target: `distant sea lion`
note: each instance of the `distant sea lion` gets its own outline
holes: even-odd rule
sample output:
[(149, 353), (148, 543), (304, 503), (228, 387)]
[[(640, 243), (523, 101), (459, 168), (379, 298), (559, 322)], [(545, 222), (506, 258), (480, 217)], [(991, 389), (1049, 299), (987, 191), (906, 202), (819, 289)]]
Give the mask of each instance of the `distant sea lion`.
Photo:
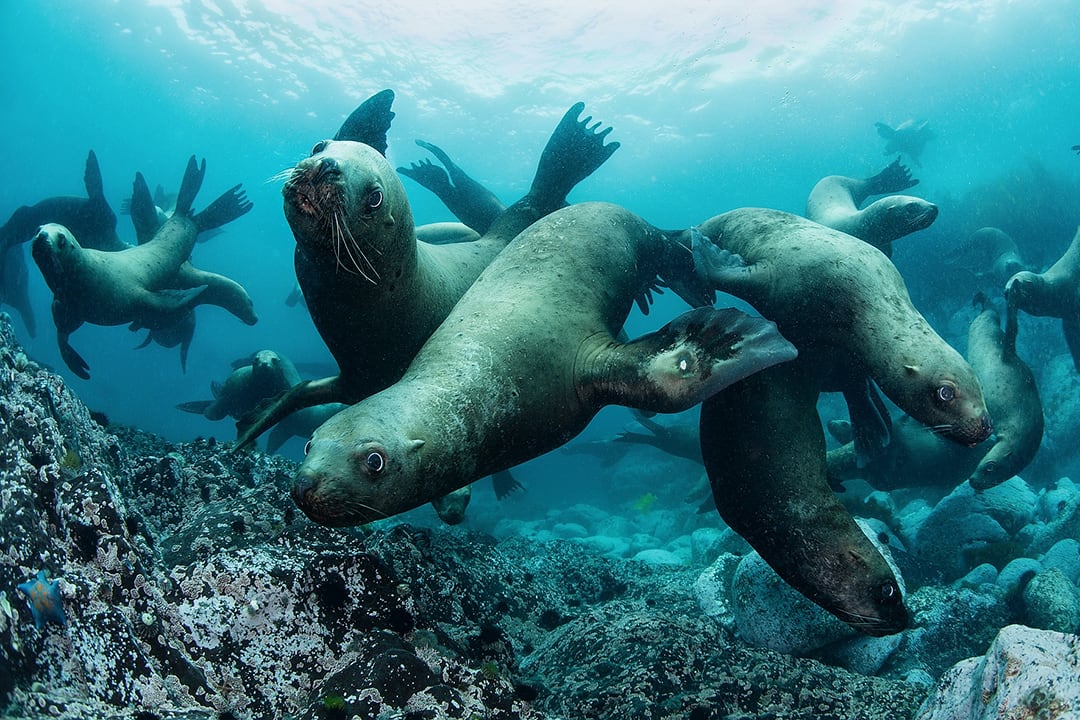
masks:
[(975, 302), (983, 308), (969, 326), (967, 357), (977, 374), (984, 390), (989, 411), (994, 420), (994, 441), (968, 479), (975, 490), (985, 490), (1009, 479), (1028, 466), (1041, 445), (1044, 429), (1044, 414), (1034, 375), (1029, 367), (1016, 353), (1015, 336), (1008, 339), (1002, 329), (999, 313), (981, 296)]
[(891, 155), (904, 152), (917, 165), (921, 165), (920, 157), (926, 143), (936, 136), (928, 127), (928, 121), (915, 121), (910, 119), (901, 123), (895, 128), (881, 122), (874, 123), (879, 135), (887, 141), (883, 155)]
[(0, 249), (0, 304), (11, 306), (18, 312), (30, 336), (36, 338), (36, 318), (29, 296), (28, 273), (24, 249), (21, 244), (16, 244), (4, 250)]
[[(703, 403), (700, 427), (703, 457), (720, 514), (791, 586), (857, 629), (875, 635), (897, 632), (905, 626), (907, 616), (892, 570), (835, 497), (827, 482), (825, 441), (816, 406), (821, 391), (857, 385), (857, 378), (868, 376), (900, 407), (950, 440), (976, 445), (990, 434), (990, 424), (979, 383), (971, 366), (932, 329), (913, 306), (897, 269), (879, 250), (849, 235), (785, 212), (745, 207), (714, 217), (699, 226), (694, 245), (699, 265), (718, 288), (742, 298), (773, 320), (799, 351), (798, 359), (753, 375)], [(711, 253), (738, 253), (749, 265), (740, 275), (722, 265), (719, 276), (709, 272)]]
[(174, 290), (179, 266), (189, 258), (197, 234), (203, 229), (220, 226), (246, 213), (252, 207), (237, 185), (197, 215), (191, 216), (191, 205), (201, 185), (205, 171), (205, 160), (200, 168), (193, 156), (189, 161), (177, 202), (177, 211), (147, 244), (112, 252), (83, 248), (68, 228), (49, 223), (40, 229), (32, 244), (32, 254), (54, 296), (52, 307), (61, 355), (72, 372), (84, 379), (89, 379), (88, 364), (70, 345), (68, 336), (85, 322), (101, 325), (116, 325), (134, 322), (143, 327), (160, 327), (176, 320), (176, 314), (191, 310), (206, 286)]
[(921, 198), (903, 195), (890, 195), (877, 200), (860, 210), (860, 206), (871, 196), (899, 192), (917, 184), (918, 180), (912, 178), (909, 169), (902, 165), (899, 158), (878, 174), (868, 178), (860, 179), (836, 175), (824, 177), (814, 186), (807, 200), (806, 217), (816, 222), (864, 240), (891, 257), (893, 240), (930, 226), (939, 214), (937, 206)]
[(1017, 311), (1022, 310), (1030, 315), (1061, 318), (1065, 338), (1077, 369), (1080, 370), (1080, 228), (1064, 253), (1050, 268), (1040, 274), (1029, 271), (1021, 271), (1008, 280), (1005, 289), (1008, 308), (1006, 334), (1014, 344), (1017, 330)]
[(673, 456), (682, 458), (697, 463), (702, 463), (700, 437), (697, 423), (662, 424), (641, 412), (634, 412), (637, 422), (650, 432), (646, 433), (624, 430), (616, 435), (615, 442), (649, 445)]
[(996, 290), (1003, 287), (1012, 276), (1021, 271), (1034, 269), (1023, 261), (1016, 243), (1010, 236), (998, 228), (990, 227), (983, 227), (971, 234), (966, 241), (946, 255), (946, 260), (950, 265), (972, 274), (977, 280), (982, 281)]
[[(302, 383), (242, 423), (236, 446), (245, 447), (266, 428), (300, 407), (331, 402), (354, 403), (399, 379), (412, 358), (481, 271), (515, 235), (536, 220), (565, 205), (567, 192), (604, 162), (618, 148), (618, 143), (603, 144), (611, 128), (599, 132), (577, 119), (585, 106), (578, 102), (563, 116), (544, 149), (530, 191), (500, 215), (485, 235), (475, 242), (435, 245), (417, 241), (408, 199), (399, 179), (378, 149), (386, 147), (385, 133), (393, 116), (388, 107), (393, 94), (387, 90), (372, 97), (356, 110), (334, 140), (317, 143), (311, 156), (297, 165), (283, 189), (285, 212), (297, 242), (294, 264), (313, 322), (341, 369), (337, 376)], [(358, 125), (374, 136), (351, 140), (346, 129), (366, 113), (372, 115)]]
[(695, 277), (685, 233), (663, 233), (618, 205), (586, 203), (565, 208), (532, 224), (492, 260), (415, 357), (401, 380), (341, 412), (315, 431), (292, 494), (298, 504), (314, 521), (333, 526), (359, 524), (399, 513), (445, 495), (483, 476), (518, 464), (560, 446), (580, 432), (602, 406), (615, 403), (655, 412), (680, 412), (739, 378), (795, 356), (771, 322), (731, 309), (698, 308), (679, 317), (660, 330), (626, 344), (615, 341), (632, 305), (660, 279), (693, 306), (710, 302), (714, 294)]
[(447, 207), (460, 221), (480, 235), (486, 233), (494, 221), (505, 209), (503, 203), (490, 191), (472, 178), (453, 162), (441, 148), (423, 140), (415, 140), (416, 144), (432, 153), (444, 165), (445, 171), (427, 160), (412, 163), (409, 167), (398, 167), (396, 172), (411, 178), (437, 195)]

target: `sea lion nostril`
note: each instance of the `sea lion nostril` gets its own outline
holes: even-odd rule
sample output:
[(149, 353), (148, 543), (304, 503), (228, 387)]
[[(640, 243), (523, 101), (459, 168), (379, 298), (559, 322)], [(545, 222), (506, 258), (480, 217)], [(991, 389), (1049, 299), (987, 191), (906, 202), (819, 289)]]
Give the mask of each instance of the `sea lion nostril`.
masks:
[(320, 162), (319, 167), (313, 179), (313, 182), (318, 182), (324, 180), (327, 176), (339, 173), (340, 171), (340, 167), (335, 159), (327, 157), (322, 159)]

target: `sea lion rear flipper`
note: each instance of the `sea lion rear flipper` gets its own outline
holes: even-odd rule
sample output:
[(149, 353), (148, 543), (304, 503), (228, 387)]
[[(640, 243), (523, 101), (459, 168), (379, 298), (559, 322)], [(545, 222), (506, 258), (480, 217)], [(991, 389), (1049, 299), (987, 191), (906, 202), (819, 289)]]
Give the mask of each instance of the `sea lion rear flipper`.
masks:
[(891, 417), (885, 404), (870, 377), (864, 377), (862, 383), (854, 383), (842, 391), (849, 410), (857, 468), (865, 467), (887, 447), (891, 439)]
[(58, 331), (58, 343), (61, 356), (65, 363), (72, 372), (79, 377), (85, 380), (90, 380), (89, 368), (88, 364), (82, 357), (70, 344), (68, 339), (69, 333)]
[(445, 171), (429, 161), (411, 164), (408, 168), (398, 167), (398, 172), (411, 178), (437, 195), (452, 213), (463, 223), (483, 236), (505, 208), (497, 196), (462, 170), (441, 148), (431, 143), (417, 139), (416, 144), (432, 153), (445, 167)]
[(886, 124), (881, 122), (875, 122), (875, 127), (880, 137), (890, 141), (895, 136), (896, 132), (893, 128)]
[(387, 145), (386, 134), (395, 115), (390, 108), (395, 96), (392, 90), (386, 89), (370, 97), (354, 110), (342, 125), (333, 139), (360, 142), (370, 146), (385, 156)]
[(200, 166), (193, 154), (189, 159), (177, 198), (176, 207), (174, 213), (182, 216), (190, 213), (195, 198), (201, 187), (205, 175), (206, 163), (205, 158)]
[(104, 200), (103, 178), (95, 152), (91, 149), (88, 154), (84, 174), (84, 183), (88, 196), (92, 200)]
[(497, 499), (502, 500), (514, 493), (520, 491), (524, 491), (524, 486), (511, 474), (509, 470), (504, 470), (491, 474), (493, 489)]
[(247, 199), (240, 183), (225, 192), (203, 210), (194, 216), (194, 221), (200, 233), (222, 226), (236, 219), (250, 211), (254, 205)]
[[(899, 155), (895, 160), (878, 174), (864, 180), (863, 199), (867, 196), (901, 192), (918, 184), (919, 180), (912, 177), (910, 169), (901, 163)], [(856, 205), (860, 204), (862, 200), (857, 200)]]
[(150, 194), (148, 186), (142, 173), (137, 171), (133, 185), (132, 196), (128, 204), (129, 211), (136, 235), (137, 243), (141, 245), (147, 242), (153, 237), (159, 226), (157, 211)]
[(199, 401), (192, 401), (181, 403), (176, 405), (176, 408), (182, 411), (202, 415), (211, 405), (214, 402), (210, 400), (203, 400)]
[(581, 380), (584, 391), (600, 394), (599, 404), (616, 404), (668, 413), (686, 410), (733, 383), (763, 369), (796, 358), (796, 348), (779, 334), (774, 322), (731, 308), (718, 309), (706, 307), (685, 312), (659, 330), (624, 345), (614, 345), (597, 355), (595, 376)]
[(602, 123), (598, 121), (591, 127), (587, 126), (593, 117), (587, 115), (584, 120), (578, 121), (578, 117), (584, 110), (585, 104), (579, 101), (567, 111), (551, 135), (541, 155), (529, 194), (542, 207), (556, 209), (563, 206), (570, 191), (579, 183), (601, 166), (620, 146), (619, 141), (603, 144), (612, 127), (596, 132)]
[(351, 399), (339, 387), (339, 375), (315, 380), (303, 381), (274, 397), (262, 401), (251, 411), (238, 418), (236, 424), (238, 435), (234, 449), (243, 450), (250, 446), (258, 436), (287, 416), (303, 408), (330, 403), (348, 403)]

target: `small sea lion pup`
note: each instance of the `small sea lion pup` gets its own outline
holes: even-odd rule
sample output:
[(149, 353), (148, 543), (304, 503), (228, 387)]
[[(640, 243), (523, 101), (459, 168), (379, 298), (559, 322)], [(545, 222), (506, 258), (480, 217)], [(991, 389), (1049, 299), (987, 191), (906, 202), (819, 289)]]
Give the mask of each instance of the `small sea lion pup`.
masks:
[(1015, 335), (1009, 337), (1003, 332), (999, 312), (981, 294), (975, 297), (975, 305), (982, 309), (969, 326), (967, 357), (977, 374), (984, 390), (989, 411), (994, 420), (994, 441), (968, 479), (974, 489), (983, 490), (998, 485), (1022, 471), (1032, 460), (1040, 447), (1044, 430), (1044, 414), (1034, 375), (1029, 366), (1016, 354)]
[(189, 257), (199, 231), (226, 224), (252, 209), (239, 185), (227, 191), (202, 212), (192, 215), (191, 206), (204, 179), (205, 160), (200, 168), (193, 156), (189, 161), (173, 215), (146, 244), (112, 252), (83, 248), (68, 228), (54, 224), (43, 225), (32, 242), (32, 254), (54, 296), (52, 309), (61, 355), (72, 372), (84, 379), (90, 378), (88, 364), (70, 345), (68, 337), (85, 322), (106, 326), (132, 323), (151, 328), (169, 325), (199, 302), (206, 285), (177, 291), (177, 275), (180, 267)]
[(877, 200), (860, 210), (860, 206), (871, 196), (896, 193), (918, 184), (918, 180), (912, 178), (909, 170), (898, 159), (876, 175), (861, 179), (836, 175), (824, 177), (813, 188), (808, 198), (805, 217), (821, 224), (851, 235), (869, 243), (891, 257), (893, 241), (931, 225), (938, 216), (937, 206), (921, 198), (904, 195), (890, 195)]
[(1006, 284), (1005, 293), (1008, 307), (1005, 333), (1014, 346), (1018, 327), (1017, 312), (1021, 310), (1030, 315), (1061, 318), (1066, 342), (1073, 357), (1076, 368), (1080, 371), (1080, 227), (1062, 257), (1041, 274), (1028, 271), (1017, 272)]
[(769, 321), (729, 308), (701, 307), (683, 314), (658, 331), (624, 344), (616, 339), (631, 308), (660, 279), (694, 307), (711, 303), (715, 294), (696, 277), (686, 233), (662, 232), (618, 205), (585, 202), (562, 209), (529, 226), (493, 260), (425, 344), (399, 381), (336, 415), (315, 431), (292, 493), (297, 504), (313, 521), (332, 526), (361, 524), (415, 508), (489, 475), (553, 450), (579, 433), (602, 406), (615, 403), (654, 412), (680, 412), (750, 373), (793, 358), (796, 352)]
[[(887, 563), (835, 497), (827, 481), (825, 440), (816, 406), (819, 394), (870, 377), (899, 407), (947, 439), (971, 446), (990, 435), (990, 422), (976, 374), (960, 354), (939, 337), (913, 306), (897, 269), (880, 251), (853, 237), (797, 216), (769, 209), (745, 208), (718, 215), (701, 225), (694, 240), (699, 266), (718, 288), (742, 298), (776, 322), (781, 332), (799, 349), (797, 360), (758, 373), (703, 402), (700, 426), (703, 457), (720, 514), (793, 587), (852, 626), (873, 636), (899, 632), (907, 623), (900, 586)], [(734, 274), (724, 261), (726, 252), (740, 255), (749, 266)], [(709, 271), (715, 253), (720, 272)]]
[(400, 378), (415, 354), (489, 262), (520, 232), (538, 219), (564, 206), (568, 192), (609, 158), (619, 143), (603, 143), (611, 128), (597, 132), (600, 123), (588, 128), (589, 118), (577, 121), (585, 106), (579, 102), (565, 114), (543, 150), (530, 191), (501, 214), (477, 241), (437, 245), (418, 240), (407, 196), (397, 174), (384, 158), (393, 92), (386, 90), (368, 99), (349, 118), (334, 139), (317, 143), (310, 157), (300, 162), (291, 172), (283, 190), (285, 214), (296, 239), (295, 262), (297, 277), (315, 326), (337, 362), (338, 376), (303, 382), (241, 422), (237, 446), (243, 448), (267, 428), (301, 407), (332, 402), (352, 404), (388, 386)]

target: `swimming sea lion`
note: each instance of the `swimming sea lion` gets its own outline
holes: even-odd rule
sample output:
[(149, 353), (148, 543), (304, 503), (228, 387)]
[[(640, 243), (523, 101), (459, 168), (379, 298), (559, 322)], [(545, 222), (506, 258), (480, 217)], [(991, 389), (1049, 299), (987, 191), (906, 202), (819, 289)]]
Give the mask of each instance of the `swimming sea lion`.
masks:
[[(761, 208), (742, 208), (711, 218), (697, 229), (694, 246), (699, 265), (718, 288), (742, 298), (771, 319), (799, 350), (798, 359), (753, 375), (703, 403), (700, 426), (703, 457), (721, 516), (793, 587), (852, 626), (871, 635), (898, 632), (907, 622), (898, 584), (884, 560), (835, 497), (827, 482), (825, 441), (816, 406), (821, 391), (854, 386), (860, 377), (872, 379), (896, 404), (947, 439), (971, 446), (990, 435), (990, 423), (976, 374), (913, 307), (898, 270), (879, 250), (853, 237), (798, 216)], [(709, 255), (722, 251), (739, 254), (749, 266), (736, 274), (720, 262), (721, 274), (712, 276)]]
[(970, 273), (978, 280), (984, 282), (995, 290), (1003, 287), (1012, 276), (1021, 271), (1034, 269), (1023, 261), (1016, 243), (1010, 236), (998, 228), (990, 227), (983, 227), (971, 234), (966, 241), (946, 255), (946, 259), (949, 264), (957, 268)]
[[(536, 220), (565, 205), (567, 192), (604, 162), (618, 148), (618, 142), (603, 144), (611, 128), (597, 132), (600, 123), (588, 128), (590, 117), (577, 121), (585, 105), (577, 103), (563, 116), (544, 149), (530, 191), (500, 215), (484, 236), (473, 242), (438, 245), (418, 242), (407, 197), (398, 177), (376, 146), (384, 147), (389, 118), (366, 121), (363, 126), (380, 130), (374, 139), (318, 142), (311, 156), (298, 164), (283, 188), (285, 213), (296, 240), (295, 269), (313, 321), (341, 370), (337, 376), (302, 383), (241, 423), (237, 446), (243, 448), (266, 428), (300, 407), (331, 402), (354, 403), (398, 380), (418, 350), (484, 268), (515, 235)], [(389, 106), (381, 103), (375, 110), (386, 113)], [(356, 118), (371, 100), (352, 114)]]
[(262, 350), (232, 363), (232, 372), (223, 383), (211, 382), (212, 400), (192, 401), (176, 405), (179, 410), (202, 415), (213, 422), (229, 416), (235, 418), (247, 413), (265, 398), (274, 396), (300, 382), (300, 375), (289, 359), (271, 350)]
[(432, 153), (445, 166), (445, 171), (426, 159), (406, 167), (398, 167), (396, 172), (411, 178), (437, 195), (452, 213), (464, 224), (481, 235), (487, 232), (493, 222), (505, 209), (503, 203), (490, 191), (472, 178), (453, 162), (441, 148), (423, 140), (415, 140), (416, 144)]
[(1040, 274), (1029, 271), (1021, 271), (1008, 280), (1005, 289), (1008, 308), (1006, 327), (1006, 334), (1014, 344), (1017, 330), (1016, 314), (1019, 309), (1033, 316), (1061, 318), (1065, 339), (1073, 357), (1076, 368), (1080, 371), (1080, 228), (1064, 253), (1050, 268)]
[(816, 222), (864, 240), (891, 257), (893, 240), (930, 226), (939, 214), (937, 206), (921, 198), (903, 195), (890, 195), (879, 199), (860, 210), (859, 206), (871, 196), (900, 192), (917, 184), (918, 180), (912, 178), (909, 169), (901, 164), (899, 158), (875, 176), (860, 179), (836, 175), (824, 177), (814, 186), (807, 200), (806, 217)]
[(11, 306), (18, 312), (30, 336), (36, 338), (36, 318), (29, 296), (28, 273), (24, 250), (22, 244), (16, 244), (4, 250), (0, 249), (0, 304)]
[(199, 231), (227, 223), (249, 211), (251, 206), (238, 186), (230, 189), (203, 211), (192, 216), (191, 205), (201, 185), (205, 171), (205, 160), (200, 168), (193, 156), (189, 161), (177, 202), (177, 210), (148, 243), (111, 252), (82, 247), (68, 228), (49, 223), (40, 229), (32, 244), (32, 254), (54, 296), (52, 308), (61, 354), (69, 368), (82, 379), (89, 379), (88, 364), (70, 345), (67, 337), (85, 322), (101, 325), (133, 323), (152, 328), (167, 325), (196, 304), (205, 286), (181, 290), (173, 289), (179, 267), (189, 256)]
[(974, 490), (985, 490), (1009, 479), (1028, 466), (1041, 445), (1044, 428), (1043, 410), (1034, 375), (1029, 367), (1016, 353), (1015, 336), (1009, 341), (1002, 329), (999, 313), (982, 296), (975, 300), (982, 310), (969, 327), (967, 357), (977, 374), (984, 390), (989, 411), (994, 420), (994, 441), (968, 479)]
[(685, 233), (664, 233), (618, 205), (586, 203), (567, 207), (532, 224), (495, 257), (421, 349), (400, 381), (341, 412), (315, 431), (292, 493), (296, 502), (314, 521), (333, 526), (360, 524), (399, 513), (449, 493), (493, 472), (506, 469), (560, 446), (579, 433), (603, 405), (620, 404), (655, 412), (679, 412), (745, 375), (793, 357), (795, 352), (768, 321), (731, 309), (700, 307), (679, 317), (660, 330), (623, 345), (615, 340), (634, 302), (660, 279), (694, 307), (711, 302), (713, 294), (694, 274)]
[(895, 128), (881, 122), (874, 123), (879, 135), (887, 141), (883, 155), (890, 155), (901, 153), (907, 154), (916, 165), (921, 165), (920, 157), (927, 141), (934, 138), (935, 134), (928, 128), (928, 121), (918, 122), (910, 119), (901, 123)]

